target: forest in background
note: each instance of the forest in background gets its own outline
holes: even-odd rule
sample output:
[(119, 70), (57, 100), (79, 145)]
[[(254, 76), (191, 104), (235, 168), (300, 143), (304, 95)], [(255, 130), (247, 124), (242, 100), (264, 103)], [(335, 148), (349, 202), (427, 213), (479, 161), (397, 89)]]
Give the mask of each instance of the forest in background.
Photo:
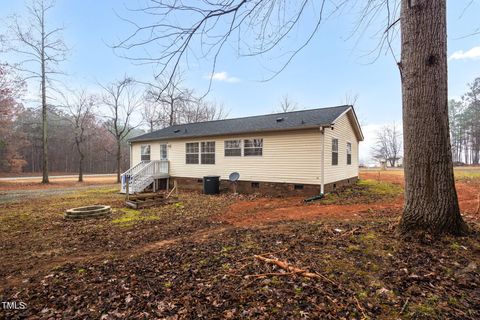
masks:
[[(42, 121), (41, 108), (27, 107), (21, 102), (26, 92), (25, 83), (7, 66), (3, 64), (0, 68), (0, 172), (20, 173), (25, 172), (37, 173), (42, 171)], [(48, 110), (49, 144), (49, 169), (53, 172), (62, 172), (77, 173), (80, 155), (75, 148), (75, 128), (72, 124), (73, 116), (58, 106), (50, 105)], [(84, 166), (85, 171), (91, 173), (113, 173), (116, 167), (115, 158), (115, 140), (108, 130), (107, 123), (101, 116), (91, 113), (85, 120), (85, 142), (82, 147), (85, 153)], [(126, 138), (122, 143), (122, 168), (128, 167), (128, 144)], [(133, 136), (143, 132), (143, 130), (135, 130), (129, 133)]]
[[(196, 98), (193, 91), (181, 87), (181, 79), (176, 79), (175, 88), (161, 93), (157, 92), (155, 85), (140, 85), (132, 79), (126, 77), (98, 88), (104, 93), (71, 92), (67, 91), (57, 99), (58, 104), (48, 104), (48, 134), (49, 172), (78, 173), (81, 154), (83, 154), (83, 172), (88, 173), (113, 173), (116, 169), (116, 155), (117, 141), (114, 130), (116, 109), (118, 114), (117, 131), (123, 131), (120, 136), (121, 152), (121, 170), (126, 170), (129, 166), (129, 152), (128, 139), (143, 133), (175, 124), (224, 118), (227, 116), (222, 106)], [(8, 65), (4, 64), (0, 66), (0, 173), (38, 173), (42, 171), (42, 116), (41, 107), (28, 107), (23, 103), (27, 91), (25, 82)], [(120, 101), (116, 107), (111, 101)]]
[(453, 159), (454, 163), (458, 165), (463, 164), (479, 164), (480, 158), (480, 77), (477, 77), (472, 83), (468, 85), (468, 91), (463, 95), (461, 99), (451, 99), (449, 102), (449, 113), (450, 129)]

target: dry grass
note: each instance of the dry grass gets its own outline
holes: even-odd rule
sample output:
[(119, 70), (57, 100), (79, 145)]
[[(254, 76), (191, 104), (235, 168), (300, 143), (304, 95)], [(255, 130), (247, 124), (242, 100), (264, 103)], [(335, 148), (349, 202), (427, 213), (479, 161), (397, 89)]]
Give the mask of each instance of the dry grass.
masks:
[[(456, 179), (480, 179), (480, 166), (466, 166), (462, 167), (455, 167), (454, 172)], [(403, 176), (404, 174), (403, 168), (388, 168), (387, 170), (383, 170), (376, 168), (363, 168), (359, 171), (362, 173), (386, 173), (394, 175)]]

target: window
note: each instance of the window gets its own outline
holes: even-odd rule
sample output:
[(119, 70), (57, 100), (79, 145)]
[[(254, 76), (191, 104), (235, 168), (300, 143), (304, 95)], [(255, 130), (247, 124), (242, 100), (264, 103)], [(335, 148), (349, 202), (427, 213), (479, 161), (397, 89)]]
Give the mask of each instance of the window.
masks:
[(332, 140), (332, 165), (338, 165), (338, 139), (334, 138)]
[(167, 160), (168, 158), (168, 153), (167, 148), (168, 148), (167, 144), (160, 144), (160, 160)]
[(352, 147), (351, 143), (347, 142), (347, 150), (346, 148), (347, 154), (347, 165), (351, 165), (352, 155)]
[(295, 184), (294, 186), (294, 190), (302, 190), (304, 189), (304, 185), (302, 184)]
[(142, 145), (141, 148), (141, 161), (150, 161), (150, 145)]
[(241, 140), (228, 140), (224, 141), (224, 150), (225, 148), (224, 155), (227, 156), (241, 156)]
[(263, 152), (263, 139), (245, 139), (244, 142), (244, 156), (262, 156)]
[(213, 141), (209, 142), (201, 142), (201, 164), (215, 164), (215, 143), (216, 142)]
[(197, 142), (195, 143), (186, 143), (186, 164), (198, 164), (199, 162), (199, 143)]

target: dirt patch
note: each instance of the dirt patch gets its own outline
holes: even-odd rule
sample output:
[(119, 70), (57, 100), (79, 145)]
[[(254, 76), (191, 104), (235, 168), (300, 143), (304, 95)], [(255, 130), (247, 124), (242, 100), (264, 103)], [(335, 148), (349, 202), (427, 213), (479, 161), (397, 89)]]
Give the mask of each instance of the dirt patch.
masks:
[(359, 179), (368, 179), (372, 180), (398, 184), (404, 185), (404, 180), (403, 171), (396, 171), (392, 172), (386, 171), (380, 171), (372, 172), (364, 171), (360, 171)]
[[(477, 210), (480, 200), (480, 179), (466, 179), (462, 178), (456, 180), (456, 188), (460, 206), (462, 213), (478, 218), (480, 213)], [(387, 171), (367, 172), (363, 171), (359, 174), (361, 179), (368, 179), (404, 185), (403, 171), (397, 171), (391, 172)]]
[[(252, 226), (281, 221), (328, 219), (348, 220), (380, 217), (385, 215), (395, 217), (399, 216), (403, 207), (403, 195), (397, 189), (395, 193), (386, 193), (376, 188), (371, 189), (372, 193), (354, 192), (360, 187), (356, 186), (343, 192), (338, 196), (330, 197), (312, 204), (305, 204), (302, 198), (295, 197), (287, 198), (262, 198), (250, 200), (241, 200), (234, 203), (221, 215), (213, 217), (214, 221), (232, 224), (239, 227)], [(480, 213), (476, 211), (479, 205), (480, 181), (457, 181), (456, 185), (461, 211), (467, 218), (480, 219)], [(403, 186), (403, 177), (402, 172), (361, 172), (361, 180), (378, 181), (380, 186), (387, 183)], [(365, 189), (369, 184), (363, 184)]]
[[(239, 227), (253, 226), (280, 221), (311, 220), (321, 219), (336, 220), (352, 220), (366, 217), (374, 213), (389, 213), (394, 214), (400, 212), (402, 205), (401, 198), (392, 203), (363, 204), (347, 205), (328, 205), (316, 204), (308, 205), (295, 198), (291, 199), (286, 199), (264, 199), (256, 201), (239, 201), (229, 207), (225, 213), (219, 216), (213, 217), (214, 221), (232, 224)], [(285, 205), (286, 201), (290, 205)]]

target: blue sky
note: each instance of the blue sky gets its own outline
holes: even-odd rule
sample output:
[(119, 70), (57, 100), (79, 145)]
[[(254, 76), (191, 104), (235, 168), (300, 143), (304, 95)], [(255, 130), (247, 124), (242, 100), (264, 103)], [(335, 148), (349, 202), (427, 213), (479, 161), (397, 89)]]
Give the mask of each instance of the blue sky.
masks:
[[(357, 109), (368, 138), (362, 149), (362, 158), (367, 158), (373, 135), (374, 129), (383, 124), (394, 122), (401, 123), (401, 90), (398, 70), (391, 55), (383, 55), (373, 63), (367, 63), (372, 59), (363, 57), (364, 53), (376, 47), (377, 41), (365, 35), (356, 46), (356, 39), (346, 39), (353, 27), (354, 13), (328, 19), (314, 39), (287, 67), (279, 76), (269, 82), (259, 82), (268, 72), (261, 65), (272, 62), (253, 59), (238, 58), (232, 49), (227, 48), (220, 57), (217, 68), (218, 74), (208, 98), (224, 104), (231, 117), (268, 113), (276, 109), (282, 96), (287, 95), (302, 108), (310, 108), (343, 104), (346, 94), (358, 94)], [(107, 45), (115, 43), (129, 34), (131, 27), (117, 17), (116, 12), (124, 16), (129, 14), (124, 7), (124, 3), (134, 7), (137, 1), (99, 0), (58, 0), (50, 20), (53, 25), (65, 25), (64, 39), (71, 49), (68, 59), (63, 65), (69, 74), (67, 79), (70, 86), (86, 87), (98, 91), (97, 81), (107, 82), (126, 74), (144, 80), (151, 80), (152, 66), (136, 66), (129, 61), (115, 55)], [(467, 84), (480, 75), (480, 36), (462, 37), (480, 27), (477, 16), (480, 11), (480, 2), (475, 2), (464, 12), (469, 0), (450, 0), (448, 6), (449, 60), (449, 97), (459, 97), (465, 92)], [(201, 92), (208, 86), (209, 61), (198, 61), (190, 64), (190, 69), (186, 71), (185, 84)], [(24, 1), (0, 1), (0, 10), (2, 18), (14, 13), (24, 15)], [(8, 60), (9, 56), (0, 54), (0, 60)], [(31, 86), (31, 90), (36, 91), (36, 86)]]

